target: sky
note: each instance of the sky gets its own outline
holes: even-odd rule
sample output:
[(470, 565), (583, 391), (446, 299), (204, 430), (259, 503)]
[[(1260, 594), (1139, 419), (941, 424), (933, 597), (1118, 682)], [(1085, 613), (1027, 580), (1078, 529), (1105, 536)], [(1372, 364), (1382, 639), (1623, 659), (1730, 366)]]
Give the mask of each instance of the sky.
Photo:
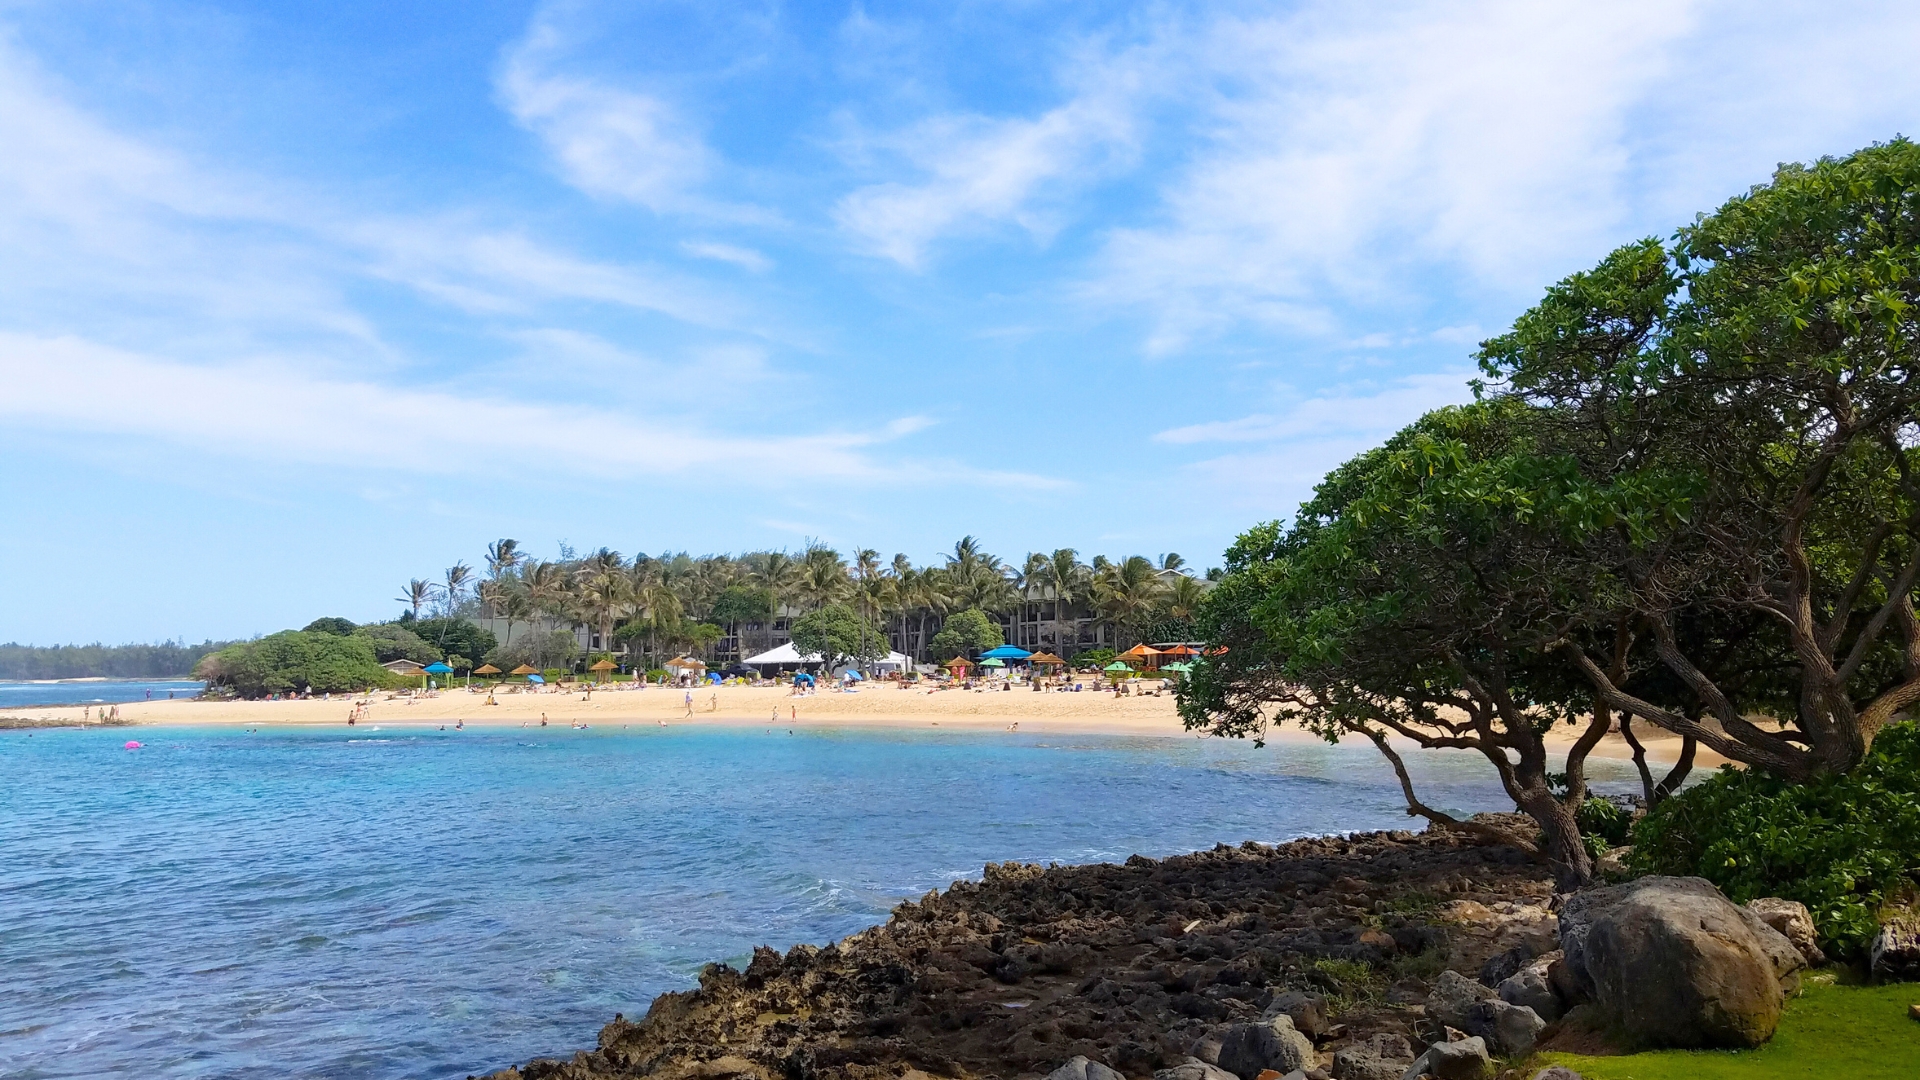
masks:
[(1070, 3), (264, 2), (0, 2), (0, 640), (42, 643), (246, 637), (328, 616), (391, 618), (402, 587), (511, 536), (543, 558), (573, 548), (731, 553), (820, 542), (931, 561), (967, 533), (1009, 561), (1062, 546), (1113, 556), (1178, 552), (1203, 569), (1251, 524), (1289, 516), (1325, 471), (1433, 408), (1468, 399), (1473, 353), (1560, 278), (1643, 236), (1662, 236), (1793, 162), (1920, 131), (1920, 7), (1907, 3), (1516, 2)]

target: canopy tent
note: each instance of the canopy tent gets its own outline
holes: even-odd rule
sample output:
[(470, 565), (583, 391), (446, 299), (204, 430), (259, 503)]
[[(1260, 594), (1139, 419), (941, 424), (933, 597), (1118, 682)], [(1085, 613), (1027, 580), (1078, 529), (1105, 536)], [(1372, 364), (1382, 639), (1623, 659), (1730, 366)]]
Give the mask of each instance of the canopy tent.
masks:
[(452, 667), (441, 661), (437, 661), (421, 669), (425, 672), (432, 674), (451, 674), (454, 670)]
[[(818, 665), (822, 659), (816, 654), (800, 654), (792, 643), (788, 642), (765, 652), (744, 659), (739, 663), (760, 668), (770, 667), (791, 668), (803, 665)], [(912, 663), (911, 658), (899, 652), (889, 652), (885, 658), (875, 658), (865, 665), (870, 671), (904, 671), (909, 669)]]
[(981, 653), (981, 660), (1023, 660), (1034, 655), (1028, 651), (1012, 645), (1003, 645)]
[(1200, 651), (1183, 643), (1178, 643), (1159, 651), (1165, 656), (1196, 656), (1201, 655)]
[(1143, 666), (1150, 669), (1158, 667), (1158, 659), (1162, 654), (1161, 650), (1156, 649), (1144, 643), (1141, 643), (1121, 654), (1121, 657), (1140, 661)]
[(491, 664), (485, 664), (480, 667), (473, 670), (472, 674), (483, 675), (493, 675), (501, 673), (500, 669)]

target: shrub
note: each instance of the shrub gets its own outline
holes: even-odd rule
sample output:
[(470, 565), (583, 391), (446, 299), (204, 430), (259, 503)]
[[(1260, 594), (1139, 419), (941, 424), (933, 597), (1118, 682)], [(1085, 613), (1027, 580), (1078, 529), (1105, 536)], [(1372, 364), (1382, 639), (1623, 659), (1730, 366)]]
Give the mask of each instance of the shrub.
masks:
[(390, 684), (391, 675), (377, 664), (371, 642), (359, 635), (343, 636), (322, 632), (285, 631), (256, 640), (233, 645), (201, 660), (195, 675), (242, 698), (259, 698), (269, 694), (306, 691), (321, 692), (343, 692)]
[(671, 672), (664, 668), (649, 668), (645, 674), (648, 681), (658, 683), (665, 683), (671, 676)]
[(407, 628), (396, 624), (377, 624), (358, 628), (353, 634), (368, 641), (380, 664), (403, 659), (426, 665), (442, 659), (443, 653)]
[(1716, 776), (1662, 803), (1635, 826), (1629, 866), (1636, 872), (1698, 875), (1712, 881), (1738, 903), (1769, 895), (1798, 901), (1810, 908), (1824, 949), (1844, 959), (1861, 955), (1875, 932), (1877, 908), (1920, 877), (1920, 729), (1907, 722), (1882, 729), (1865, 761), (1852, 771), (1795, 784), (1758, 771), (1723, 766)]

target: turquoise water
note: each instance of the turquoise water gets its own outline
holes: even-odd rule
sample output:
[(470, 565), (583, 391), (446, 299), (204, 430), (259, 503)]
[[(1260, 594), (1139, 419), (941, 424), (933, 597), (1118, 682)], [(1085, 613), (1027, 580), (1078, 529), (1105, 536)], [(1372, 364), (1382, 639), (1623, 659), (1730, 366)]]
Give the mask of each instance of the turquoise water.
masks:
[(195, 680), (114, 680), (0, 681), (0, 711), (30, 707), (126, 703), (154, 699), (165, 700), (170, 693), (180, 698), (192, 698), (203, 691), (205, 683)]
[[(1087, 862), (1407, 823), (1389, 773), (1370, 748), (1030, 735), (704, 728), (259, 731), (151, 728), (0, 733), (0, 1077), (456, 1077), (587, 1045), (616, 1010), (638, 1016), (656, 993), (688, 986), (705, 961), (744, 961), (754, 944), (824, 943), (882, 919), (893, 904), (1002, 860)], [(1501, 807), (1488, 768), (1462, 756), (1415, 755), (1428, 802), (1469, 810)]]

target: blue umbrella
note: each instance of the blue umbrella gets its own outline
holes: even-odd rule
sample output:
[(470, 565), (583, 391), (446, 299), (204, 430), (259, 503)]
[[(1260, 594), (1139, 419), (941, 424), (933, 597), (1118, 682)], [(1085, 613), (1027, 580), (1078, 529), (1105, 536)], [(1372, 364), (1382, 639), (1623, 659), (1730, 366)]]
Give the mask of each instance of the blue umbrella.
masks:
[(527, 676), (527, 680), (531, 683), (544, 683), (545, 681), (542, 675), (536, 674), (531, 674)]
[(864, 677), (859, 671), (850, 670), (845, 673), (845, 677), (849, 680), (863, 680)]
[(1018, 660), (1025, 660), (1034, 654), (1030, 652), (1011, 645), (1003, 645), (986, 651), (981, 654), (981, 659)]

